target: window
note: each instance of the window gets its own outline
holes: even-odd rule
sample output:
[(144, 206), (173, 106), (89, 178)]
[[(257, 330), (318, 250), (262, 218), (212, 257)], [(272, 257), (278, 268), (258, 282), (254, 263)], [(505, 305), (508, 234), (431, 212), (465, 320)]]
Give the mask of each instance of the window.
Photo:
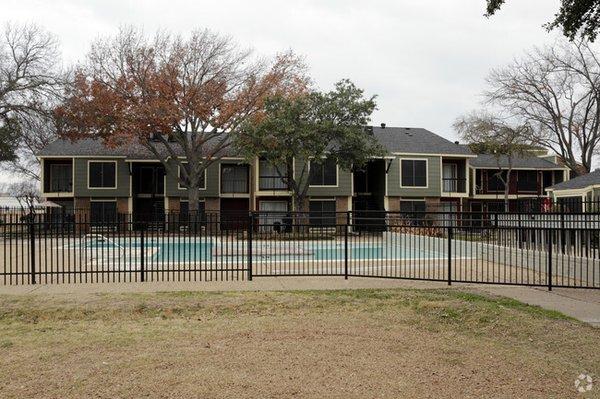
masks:
[(401, 160), (401, 186), (406, 187), (427, 187), (427, 160)]
[[(506, 181), (507, 171), (490, 170), (492, 171), (488, 171), (487, 191), (494, 192), (504, 192), (505, 188), (505, 185), (502, 180)], [(501, 178), (498, 176), (500, 171)]]
[[(189, 214), (189, 201), (181, 201), (180, 204), (180, 214)], [(204, 213), (205, 211), (205, 202), (201, 200), (198, 204), (198, 212), (200, 213)]]
[(289, 228), (291, 221), (288, 212), (288, 203), (285, 201), (267, 201), (263, 200), (259, 202), (259, 223), (261, 231), (269, 231), (282, 232)]
[(94, 201), (90, 203), (90, 221), (92, 225), (96, 225), (105, 223), (114, 222), (117, 220), (117, 206), (116, 201)]
[[(181, 201), (180, 204), (179, 218), (180, 222), (186, 222), (190, 220), (189, 201)], [(204, 222), (206, 221), (205, 204), (204, 200), (198, 203), (198, 209), (197, 213), (199, 221)]]
[[(200, 177), (199, 176), (199, 181), (198, 183), (199, 189), (206, 189), (206, 177), (207, 171), (205, 168), (204, 170)], [(179, 185), (179, 189), (187, 189), (187, 184), (181, 182), (181, 181), (180, 179)], [(181, 171), (182, 166), (179, 166), (178, 173), (179, 171), (179, 178), (181, 179), (182, 175), (182, 169)]]
[(426, 206), (426, 202), (422, 200), (401, 200), (400, 203), (400, 211), (403, 217), (418, 224), (425, 218)]
[(437, 215), (442, 226), (447, 227), (456, 226), (458, 207), (458, 203), (454, 202), (441, 202), (440, 206), (442, 214)]
[(249, 193), (248, 186), (249, 170), (248, 165), (226, 164), (221, 164), (221, 193)]
[(50, 164), (49, 172), (50, 174), (50, 183), (49, 192), (72, 192), (72, 164)]
[(578, 196), (572, 197), (558, 197), (556, 200), (559, 212), (566, 213), (583, 213), (583, 201), (582, 197)]
[(309, 217), (310, 225), (315, 226), (336, 226), (336, 204), (335, 200), (311, 200), (309, 206)]
[(517, 187), (519, 192), (537, 192), (538, 188), (538, 172), (533, 170), (521, 170), (517, 172)]
[(319, 161), (311, 160), (309, 166), (310, 173), (309, 180), (309, 186), (337, 186), (337, 165), (335, 160), (331, 159), (327, 159)]
[(277, 169), (279, 169), (283, 175), (283, 177), (287, 177), (288, 169), (285, 165), (282, 165), (277, 168), (271, 163), (266, 160), (261, 159), (259, 162), (259, 190), (286, 190), (287, 186), (282, 177), (278, 172)]
[(116, 188), (116, 162), (89, 162), (88, 167), (88, 184), (89, 188)]

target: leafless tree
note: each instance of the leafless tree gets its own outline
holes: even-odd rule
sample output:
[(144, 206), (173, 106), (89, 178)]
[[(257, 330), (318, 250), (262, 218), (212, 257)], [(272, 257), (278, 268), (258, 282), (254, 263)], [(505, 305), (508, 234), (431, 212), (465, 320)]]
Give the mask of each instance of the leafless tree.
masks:
[(38, 179), (38, 164), (34, 154), (55, 136), (55, 128), (52, 115), (52, 111), (61, 95), (64, 85), (66, 75), (61, 67), (57, 41), (54, 36), (35, 25), (17, 25), (7, 24), (4, 29), (4, 33), (0, 40), (0, 131), (0, 141), (2, 168), (22, 175), (23, 177)]
[(488, 103), (498, 107), (504, 114), (516, 118), (532, 127), (531, 141), (549, 149), (560, 155), (567, 166), (577, 174), (591, 171), (594, 153), (598, 151), (600, 140), (600, 62), (590, 44), (585, 42), (572, 43), (565, 42), (555, 46), (542, 49), (537, 48), (506, 67), (493, 70), (487, 78), (490, 88), (484, 95)]
[(40, 201), (40, 193), (37, 184), (30, 180), (25, 180), (13, 183), (8, 186), (7, 191), (10, 195), (15, 197), (19, 203), (22, 211), (27, 214), (31, 215), (35, 214), (35, 210)]
[(514, 125), (504, 119), (487, 112), (480, 111), (471, 113), (457, 119), (453, 126), (462, 139), (466, 141), (474, 152), (478, 154), (492, 154), (496, 161), (497, 171), (494, 175), (503, 185), (505, 210), (508, 211), (510, 184), (515, 157), (522, 156), (532, 149), (530, 138), (532, 134), (532, 129), (528, 124)]

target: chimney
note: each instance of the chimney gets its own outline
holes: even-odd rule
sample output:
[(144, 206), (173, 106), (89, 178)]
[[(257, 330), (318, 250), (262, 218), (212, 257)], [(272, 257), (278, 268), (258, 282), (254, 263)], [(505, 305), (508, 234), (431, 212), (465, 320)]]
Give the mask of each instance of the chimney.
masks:
[(381, 123), (381, 125), (380, 125), (382, 129), (385, 129), (386, 127), (386, 123)]

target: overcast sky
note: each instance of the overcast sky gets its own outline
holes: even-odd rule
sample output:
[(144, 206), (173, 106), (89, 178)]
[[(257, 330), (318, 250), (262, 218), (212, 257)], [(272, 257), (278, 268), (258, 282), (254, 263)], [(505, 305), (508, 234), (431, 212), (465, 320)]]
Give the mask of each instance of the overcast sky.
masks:
[(450, 139), (456, 139), (451, 125), (456, 117), (478, 106), (486, 75), (491, 68), (506, 64), (525, 50), (553, 42), (558, 35), (547, 33), (541, 25), (551, 20), (558, 7), (559, 0), (510, 0), (497, 15), (490, 19), (483, 17), (485, 0), (305, 0), (287, 1), (263, 0), (244, 1), (240, 0), (197, 1), (187, 0), (136, 1), (124, 0), (83, 1), (54, 0), (50, 1), (1, 0), (0, 22), (36, 22), (59, 37), (65, 62), (73, 62), (82, 58), (94, 38), (115, 33), (120, 25), (129, 24), (140, 26), (149, 33), (162, 29), (185, 34), (194, 28), (209, 28), (234, 37), (240, 44), (251, 47), (261, 54), (270, 55), (289, 48), (305, 56), (317, 85), (322, 89), (328, 89), (340, 78), (350, 78), (367, 92), (378, 96), (378, 109), (373, 116), (373, 124), (385, 122), (390, 126), (423, 127)]

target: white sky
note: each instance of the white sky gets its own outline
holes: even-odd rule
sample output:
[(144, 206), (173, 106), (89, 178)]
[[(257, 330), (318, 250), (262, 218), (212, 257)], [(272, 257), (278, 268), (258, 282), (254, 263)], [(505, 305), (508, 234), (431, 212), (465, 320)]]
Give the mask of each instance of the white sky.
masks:
[(373, 124), (385, 122), (390, 126), (423, 127), (450, 139), (456, 139), (450, 124), (460, 115), (478, 107), (485, 77), (491, 68), (506, 64), (525, 50), (553, 42), (557, 34), (548, 34), (542, 27), (558, 9), (559, 0), (509, 0), (498, 14), (489, 20), (483, 17), (485, 0), (305, 0), (290, 1), (256, 0), (185, 1), (181, 0), (140, 1), (124, 0), (83, 1), (70, 0), (0, 0), (0, 22), (35, 22), (57, 35), (61, 43), (65, 62), (72, 62), (82, 58), (94, 38), (113, 33), (123, 24), (141, 25), (148, 34), (160, 28), (184, 34), (194, 28), (209, 28), (234, 37), (240, 44), (254, 48), (260, 54), (270, 55), (290, 48), (306, 57), (313, 77), (319, 88), (328, 89), (340, 78), (349, 78), (368, 93), (378, 95), (378, 109), (373, 116)]

